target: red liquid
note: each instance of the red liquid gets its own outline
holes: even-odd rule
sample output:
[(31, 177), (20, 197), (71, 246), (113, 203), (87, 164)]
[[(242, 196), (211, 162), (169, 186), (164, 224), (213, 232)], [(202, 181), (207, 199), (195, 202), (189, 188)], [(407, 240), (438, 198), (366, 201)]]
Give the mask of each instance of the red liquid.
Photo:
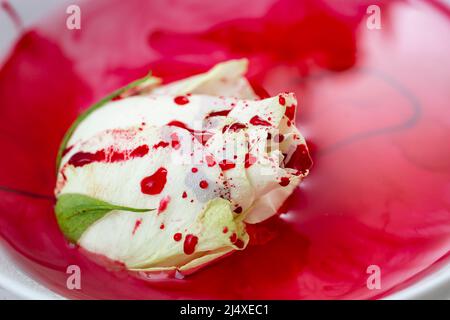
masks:
[(203, 180), (199, 183), (200, 188), (205, 189), (207, 189), (209, 185), (207, 181)]
[(213, 112), (212, 112), (205, 117), (205, 119), (211, 118), (212, 117), (223, 116), (227, 116), (231, 111), (231, 109), (226, 109), (228, 110), (224, 110)]
[(255, 116), (251, 118), (250, 121), (251, 124), (257, 126), (257, 125), (264, 126), (271, 126), (271, 123), (263, 119), (262, 120), (259, 116)]
[(183, 247), (184, 249), (184, 253), (187, 255), (189, 255), (195, 252), (195, 248), (198, 242), (198, 237), (190, 234), (187, 234), (185, 238)]
[(176, 241), (180, 241), (182, 238), (182, 234), (180, 233), (175, 233), (173, 237), (174, 240)]
[(293, 120), (295, 115), (295, 105), (290, 105), (292, 106), (287, 106), (286, 109), (285, 115), (286, 115), (288, 119)]
[(222, 160), (219, 164), (220, 167), (222, 171), (226, 171), (235, 168), (236, 164), (233, 162), (229, 160)]
[(290, 181), (291, 180), (287, 177), (282, 177), (279, 183), (280, 185), (284, 187), (288, 185), (289, 185)]
[(257, 159), (257, 158), (249, 153), (248, 152), (245, 156), (245, 168), (248, 168), (255, 163), (256, 163)]
[[(267, 1), (229, 1), (205, 6), (203, 1), (183, 1), (183, 5), (167, 7), (157, 2), (101, 0), (83, 3), (82, 30), (64, 30), (65, 11), (23, 35), (0, 69), (0, 233), (17, 254), (17, 261), (31, 276), (64, 296), (84, 298), (280, 298), (302, 299), (319, 298), (372, 298), (386, 295), (448, 255), (450, 247), (450, 117), (448, 84), (450, 79), (449, 41), (450, 13), (439, 5), (397, 3), (382, 7), (382, 30), (367, 30), (365, 9), (372, 1), (346, 1), (341, 3), (320, 1)], [(286, 213), (248, 229), (252, 238), (248, 247), (186, 278), (148, 281), (138, 279), (121, 270), (108, 271), (90, 260), (77, 249), (68, 247), (57, 226), (53, 212), (54, 164), (59, 143), (70, 124), (87, 106), (118, 87), (147, 73), (148, 69), (168, 81), (203, 71), (220, 60), (242, 56), (250, 58), (250, 81), (274, 94), (286, 91), (294, 91), (299, 99), (297, 124), (309, 143), (314, 164), (309, 176), (283, 207)], [(82, 291), (66, 290), (66, 267), (72, 264), (80, 265), (82, 272)], [(368, 290), (366, 268), (374, 263), (382, 270), (382, 290)]]
[(179, 138), (177, 134), (176, 133), (172, 133), (171, 136), (171, 145), (173, 149), (177, 150), (181, 147)]
[(240, 123), (234, 123), (230, 125), (225, 125), (222, 130), (223, 133), (227, 132), (225, 131), (237, 132), (242, 129), (244, 129), (248, 127), (244, 124)]
[(172, 121), (167, 124), (169, 126), (173, 126), (177, 127), (182, 128), (190, 132), (200, 143), (205, 144), (209, 139), (212, 135), (212, 134), (206, 131), (199, 131), (188, 127), (187, 125), (180, 121), (174, 120), (176, 121)]
[(134, 226), (132, 233), (134, 235), (142, 223), (142, 219), (137, 219)]
[(189, 99), (185, 96), (178, 96), (174, 98), (174, 102), (179, 105), (184, 105), (188, 103), (189, 103)]
[(296, 149), (289, 160), (285, 165), (285, 167), (295, 169), (300, 173), (304, 173), (308, 170), (313, 166), (313, 163), (311, 158), (309, 154), (304, 145), (297, 145)]
[(149, 149), (147, 145), (143, 145), (138, 147), (131, 151), (127, 151), (107, 150), (99, 150), (94, 153), (86, 152), (78, 152), (71, 156), (68, 162), (69, 165), (73, 165), (75, 167), (81, 167), (88, 164), (95, 162), (118, 162), (137, 157), (144, 157), (148, 153)]
[(161, 147), (161, 148), (165, 148), (165, 147), (169, 146), (169, 143), (164, 141), (160, 141), (160, 142), (154, 145), (153, 148), (153, 149), (157, 149)]
[(162, 199), (161, 199), (158, 210), (158, 214), (159, 214), (165, 211), (166, 210), (168, 205), (170, 201), (170, 196), (166, 196)]
[(149, 176), (142, 179), (141, 184), (141, 189), (142, 193), (150, 195), (156, 195), (161, 193), (165, 186), (167, 181), (167, 171), (165, 168), (161, 167), (161, 168), (157, 169), (154, 173)]

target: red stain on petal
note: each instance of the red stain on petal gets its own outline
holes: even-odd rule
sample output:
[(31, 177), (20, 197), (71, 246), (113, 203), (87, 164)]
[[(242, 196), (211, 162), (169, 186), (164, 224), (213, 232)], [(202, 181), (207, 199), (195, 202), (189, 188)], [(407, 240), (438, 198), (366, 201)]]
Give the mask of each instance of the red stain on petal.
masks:
[(251, 166), (255, 163), (256, 163), (257, 158), (252, 155), (249, 153), (248, 152), (245, 156), (245, 168), (249, 168)]
[(213, 117), (222, 116), (226, 116), (230, 113), (231, 109), (225, 109), (227, 110), (223, 110), (212, 112), (207, 115), (206, 115), (205, 119), (207, 119)]
[(243, 209), (241, 206), (239, 206), (235, 208), (234, 211), (234, 212), (238, 214), (242, 213)]
[(189, 255), (193, 253), (194, 253), (196, 245), (197, 245), (198, 241), (198, 237), (194, 235), (190, 234), (189, 234), (187, 235), (186, 235), (183, 248), (185, 254)]
[(174, 240), (178, 242), (179, 241), (182, 239), (182, 234), (180, 233), (175, 233), (173, 237)]
[(274, 137), (274, 142), (278, 143), (282, 143), (280, 142), (284, 141), (284, 135), (282, 134), (276, 134)]
[(307, 146), (303, 144), (299, 144), (296, 149), (292, 155), (289, 160), (285, 165), (286, 168), (290, 168), (298, 170), (301, 173), (303, 173), (310, 169), (313, 163), (308, 151), (306, 147)]
[(271, 126), (272, 124), (266, 120), (263, 119), (256, 115), (255, 116), (251, 118), (249, 122), (253, 125), (258, 126)]
[(172, 133), (171, 136), (171, 144), (172, 148), (175, 148), (173, 149), (178, 150), (180, 147), (180, 141), (178, 135), (176, 133)]
[(205, 180), (201, 180), (199, 184), (200, 188), (204, 189), (208, 188), (209, 185), (207, 181)]
[(130, 153), (130, 157), (134, 158), (137, 157), (143, 157), (148, 154), (149, 150), (149, 149), (148, 145), (142, 145), (136, 148)]
[(212, 137), (212, 133), (205, 131), (195, 130), (191, 128), (190, 128), (184, 123), (180, 121), (175, 120), (168, 123), (166, 124), (169, 126), (173, 126), (181, 128), (186, 130), (190, 132), (201, 144), (205, 145), (208, 140)]
[(73, 146), (74, 145), (70, 146), (64, 149), (64, 151), (62, 153), (62, 157), (63, 157), (69, 152), (70, 152), (71, 149), (72, 151)]
[(234, 245), (240, 249), (241, 249), (243, 248), (245, 244), (244, 243), (241, 239), (237, 239), (234, 244)]
[(113, 163), (116, 162), (124, 161), (126, 158), (126, 154), (122, 152), (112, 150), (108, 152), (109, 156), (109, 162)]
[(78, 152), (73, 155), (72, 156), (69, 160), (67, 164), (72, 165), (75, 167), (82, 167), (82, 166), (90, 164), (94, 162), (98, 162), (105, 161), (106, 157), (105, 151), (104, 150), (100, 150), (94, 153), (86, 152)]
[(229, 160), (222, 160), (219, 164), (220, 168), (224, 171), (229, 170), (235, 168), (236, 164), (233, 162)]
[(168, 195), (161, 199), (160, 201), (158, 209), (158, 214), (159, 214), (166, 210), (169, 203), (171, 199), (169, 195)]
[(289, 185), (290, 181), (290, 179), (286, 177), (282, 177), (280, 180), (279, 184), (284, 187)]
[(189, 103), (189, 99), (185, 96), (178, 96), (174, 98), (174, 102), (178, 105), (184, 105)]
[(130, 151), (128, 150), (122, 151), (114, 150), (113, 147), (109, 147), (107, 150), (103, 149), (95, 152), (96, 153), (86, 152), (77, 152), (69, 159), (68, 164), (77, 167), (82, 167), (89, 164), (96, 162), (118, 162), (138, 157), (143, 157), (148, 154), (149, 148), (147, 145), (142, 145)]
[(211, 155), (206, 155), (205, 158), (206, 164), (207, 162), (208, 167), (213, 167), (216, 163), (216, 162), (213, 156)]
[(142, 193), (150, 195), (155, 195), (161, 193), (164, 188), (167, 181), (167, 171), (165, 168), (161, 167), (157, 170), (151, 175), (142, 179), (141, 184), (141, 189)]
[(141, 225), (143, 220), (142, 219), (141, 217), (139, 220), (138, 218), (135, 222), (134, 229), (133, 227), (132, 235), (134, 235), (135, 234), (137, 230), (140, 226)]
[(239, 122), (229, 125), (225, 125), (222, 129), (222, 133), (225, 133), (226, 131), (237, 132), (242, 129), (246, 129), (247, 127), (248, 126), (242, 123), (237, 123)]
[(296, 107), (293, 103), (293, 105), (286, 107), (285, 116), (291, 121), (293, 121), (294, 120)]
[(160, 142), (154, 145), (153, 148), (153, 149), (157, 149), (161, 147), (161, 148), (165, 148), (165, 147), (169, 146), (169, 143), (164, 141), (160, 141)]

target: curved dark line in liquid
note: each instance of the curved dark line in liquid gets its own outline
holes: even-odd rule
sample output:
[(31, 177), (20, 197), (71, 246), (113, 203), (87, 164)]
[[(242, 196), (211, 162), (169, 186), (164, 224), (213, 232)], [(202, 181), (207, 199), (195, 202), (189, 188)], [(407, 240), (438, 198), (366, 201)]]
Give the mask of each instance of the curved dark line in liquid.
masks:
[(31, 198), (44, 200), (53, 201), (55, 200), (55, 197), (50, 195), (40, 194), (24, 190), (16, 189), (5, 186), (0, 186), (0, 191), (2, 191), (22, 196)]
[(366, 68), (355, 69), (355, 71), (369, 74), (380, 79), (389, 85), (410, 102), (410, 106), (412, 110), (412, 115), (403, 122), (399, 124), (377, 129), (375, 129), (355, 135), (351, 136), (321, 150), (317, 152), (317, 156), (321, 156), (327, 153), (332, 152), (340, 148), (344, 147), (357, 141), (385, 134), (408, 129), (414, 126), (420, 118), (422, 112), (422, 108), (418, 98), (413, 95), (409, 90), (392, 77), (377, 70)]
[[(23, 257), (33, 262), (41, 265), (44, 267), (55, 270), (63, 270), (62, 266), (55, 265), (39, 259), (34, 256), (29, 254), (15, 245), (15, 243), (4, 234), (0, 231), (0, 241), (3, 240), (15, 253), (7, 253), (11, 255), (16, 253), (20, 255), (22, 259)], [(52, 203), (55, 199), (53, 196), (35, 193), (23, 190), (16, 189), (0, 185), (0, 191), (15, 194), (21, 196), (27, 197), (40, 200), (52, 201)], [(29, 275), (31, 273), (25, 272)], [(11, 251), (10, 249), (6, 251)], [(12, 258), (16, 259), (15, 257)]]
[[(15, 261), (18, 259), (27, 259), (30, 261), (46, 268), (58, 271), (65, 271), (64, 267), (54, 264), (48, 262), (44, 260), (41, 260), (21, 249), (15, 245), (14, 241), (1, 234), (0, 235), (0, 241), (2, 240), (4, 241), (3, 246), (6, 250), (8, 256), (12, 257), (12, 260)], [(32, 270), (25, 269), (23, 272), (30, 276)], [(1, 241), (0, 245), (2, 245)]]
[(423, 4), (429, 5), (435, 9), (446, 17), (450, 17), (450, 7), (448, 1), (434, 0), (430, 0), (426, 1), (422, 1)]
[(16, 9), (10, 4), (8, 0), (0, 0), (0, 6), (13, 23), (18, 33), (20, 33), (23, 28), (23, 23), (21, 18)]

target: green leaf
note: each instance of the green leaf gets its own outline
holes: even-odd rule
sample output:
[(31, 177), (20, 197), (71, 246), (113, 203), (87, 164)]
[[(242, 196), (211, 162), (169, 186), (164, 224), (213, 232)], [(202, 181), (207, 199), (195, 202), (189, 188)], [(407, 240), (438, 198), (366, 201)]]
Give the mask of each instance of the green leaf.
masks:
[(144, 77), (134, 81), (123, 87), (115, 91), (91, 106), (85, 111), (81, 114), (78, 117), (73, 123), (65, 134), (62, 141), (57, 154), (56, 165), (56, 170), (58, 171), (61, 161), (63, 153), (66, 148), (69, 141), (79, 124), (93, 112), (101, 107), (116, 97), (121, 95), (129, 90), (144, 84), (144, 83), (152, 78), (151, 71), (149, 74)]
[(58, 197), (55, 210), (58, 223), (65, 236), (72, 242), (76, 243), (87, 228), (95, 222), (100, 219), (113, 210), (118, 210), (134, 212), (147, 212), (155, 209), (140, 209), (115, 205), (82, 194), (70, 193), (67, 194), (63, 194)]

